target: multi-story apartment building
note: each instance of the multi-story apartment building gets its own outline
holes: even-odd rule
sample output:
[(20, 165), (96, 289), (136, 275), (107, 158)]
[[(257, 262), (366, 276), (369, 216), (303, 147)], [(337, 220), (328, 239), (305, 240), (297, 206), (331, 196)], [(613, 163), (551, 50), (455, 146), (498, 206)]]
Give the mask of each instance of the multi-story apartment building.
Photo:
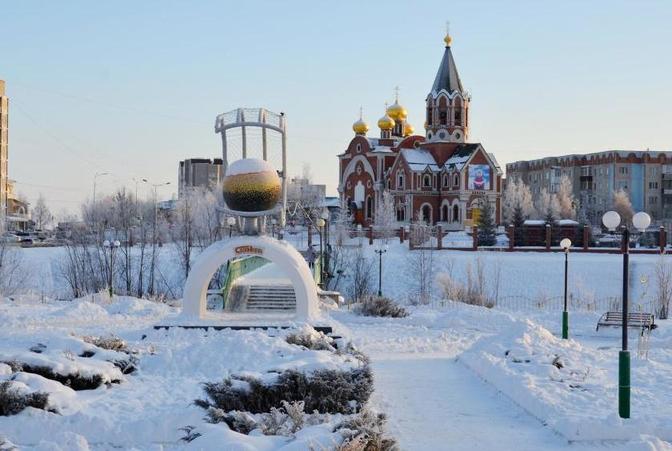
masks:
[(0, 79), (0, 216), (6, 215), (7, 211), (7, 202), (9, 189), (8, 170), (8, 98), (5, 94), (5, 82)]
[(609, 210), (612, 206), (614, 192), (621, 189), (628, 192), (634, 211), (647, 211), (655, 221), (668, 221), (672, 219), (672, 152), (612, 150), (582, 155), (577, 154), (516, 162), (505, 165), (508, 180), (522, 179), (530, 188), (535, 200), (544, 188), (549, 192), (554, 193), (558, 191), (561, 178), (566, 175), (571, 181), (574, 195), (586, 213), (591, 223), (599, 224), (603, 213)]
[(224, 175), (223, 162), (221, 158), (210, 159), (200, 158), (192, 158), (179, 162), (178, 179), (178, 197), (182, 197), (188, 188), (201, 187), (213, 189), (221, 182)]

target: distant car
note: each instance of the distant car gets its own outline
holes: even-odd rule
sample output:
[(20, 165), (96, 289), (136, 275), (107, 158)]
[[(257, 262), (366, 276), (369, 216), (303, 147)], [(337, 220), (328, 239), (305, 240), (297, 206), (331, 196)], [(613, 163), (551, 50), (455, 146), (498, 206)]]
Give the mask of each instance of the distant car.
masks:
[(34, 243), (33, 239), (31, 238), (25, 237), (20, 240), (20, 245), (23, 247), (29, 247), (33, 245)]

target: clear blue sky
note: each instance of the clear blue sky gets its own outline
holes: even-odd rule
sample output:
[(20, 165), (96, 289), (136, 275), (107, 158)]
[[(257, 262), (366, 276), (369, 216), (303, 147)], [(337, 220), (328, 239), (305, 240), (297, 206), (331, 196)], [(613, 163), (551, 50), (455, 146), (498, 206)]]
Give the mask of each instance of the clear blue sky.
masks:
[[(213, 129), (215, 115), (242, 106), (262, 106), (287, 113), (289, 127), (290, 173), (300, 174), (304, 164), (310, 165), (314, 178), (336, 193), (337, 157), (352, 137), (351, 127), (361, 105), (375, 137), (379, 133), (375, 125), (397, 84), (415, 130), (422, 132), (424, 101), (442, 56), (445, 21), (450, 20), (454, 53), (463, 83), (472, 92), (471, 141), (480, 141), (504, 164), (511, 161), (572, 152), (580, 153), (616, 148), (671, 150), (672, 146), (672, 57), (672, 1), (573, 1), (555, 2), (521, 1), (313, 1), (203, 1), (195, 2), (147, 1), (88, 2), (82, 1), (0, 1), (0, 78), (5, 79), (11, 103), (10, 130), (10, 175), (32, 202), (42, 191), (55, 213), (64, 208), (78, 212), (78, 202), (91, 195), (93, 173), (108, 170), (115, 176), (99, 179), (99, 191), (111, 191), (118, 185), (132, 186), (132, 176), (176, 183), (178, 160), (188, 157), (219, 157), (220, 141)], [(163, 191), (168, 198), (176, 187)]]

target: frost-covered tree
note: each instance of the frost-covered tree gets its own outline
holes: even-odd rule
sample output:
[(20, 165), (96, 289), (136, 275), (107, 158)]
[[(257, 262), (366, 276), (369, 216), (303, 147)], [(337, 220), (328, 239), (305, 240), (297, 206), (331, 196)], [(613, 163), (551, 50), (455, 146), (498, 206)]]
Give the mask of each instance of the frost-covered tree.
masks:
[(32, 211), (32, 218), (36, 225), (38, 229), (42, 229), (49, 226), (53, 219), (53, 217), (48, 207), (47, 207), (45, 199), (41, 192)]
[(540, 218), (545, 220), (547, 223), (551, 223), (560, 216), (560, 206), (557, 197), (553, 194), (548, 192), (547, 188), (542, 188), (535, 204), (536, 211)]
[[(9, 296), (15, 293), (24, 283), (28, 277), (27, 269), (23, 262), (21, 254), (15, 246), (11, 246), (0, 237), (0, 300), (5, 296)], [(5, 220), (4, 216), (0, 215), (0, 236), (5, 229)]]
[(394, 232), (394, 228), (396, 224), (396, 213), (394, 203), (394, 198), (388, 191), (384, 191), (381, 197), (381, 202), (377, 203), (375, 215), (375, 225), (377, 229), (382, 235), (383, 239), (386, 241)]
[(561, 178), (558, 192), (556, 196), (559, 209), (559, 213), (560, 219), (575, 219), (576, 215), (576, 202), (573, 193), (572, 181), (565, 174)]
[(516, 179), (507, 183), (503, 198), (503, 210), (504, 218), (507, 224), (512, 224), (516, 209), (521, 216), (526, 219), (533, 215), (535, 211), (532, 194), (528, 186), (520, 179)]
[(613, 195), (613, 209), (621, 216), (623, 224), (630, 224), (634, 213), (628, 192), (622, 189), (616, 190)]

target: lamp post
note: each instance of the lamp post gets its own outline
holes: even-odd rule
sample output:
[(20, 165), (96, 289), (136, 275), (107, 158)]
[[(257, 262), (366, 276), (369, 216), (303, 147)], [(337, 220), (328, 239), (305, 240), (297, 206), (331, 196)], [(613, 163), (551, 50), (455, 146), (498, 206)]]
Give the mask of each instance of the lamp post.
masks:
[(323, 254), (323, 237), (325, 222), (325, 220), (320, 217), (316, 222), (319, 231), (320, 241), (320, 252), (319, 259), (320, 257), (319, 263), (320, 261), (319, 284), (320, 288), (324, 288), (323, 285), (323, 267), (324, 263)]
[(329, 213), (328, 208), (324, 207), (321, 213), (321, 217), (325, 222), (325, 229), (324, 233), (325, 241), (325, 248), (324, 271), (325, 279), (328, 279), (330, 276), (329, 270), (330, 264), (330, 257), (329, 234)]
[(154, 217), (152, 227), (152, 254), (150, 268), (150, 273), (149, 290), (150, 294), (154, 294), (155, 274), (156, 248), (158, 224), (158, 201), (157, 188), (160, 187), (170, 185), (170, 181), (157, 184), (153, 184), (144, 177), (141, 181), (153, 187)]
[(378, 296), (382, 298), (382, 255), (387, 252), (387, 245), (382, 245), (378, 248), (373, 251), (378, 254), (379, 258), (379, 265)]
[[(630, 355), (628, 349), (628, 314), (629, 310), (628, 301), (628, 295), (629, 287), (628, 283), (629, 275), (629, 250), (630, 232), (627, 223), (624, 223), (622, 236), (623, 256), (622, 304), (622, 349), (619, 353), (619, 416), (622, 418), (630, 418), (630, 397), (631, 393), (630, 380)], [(621, 217), (616, 211), (608, 211), (603, 215), (602, 220), (605, 227), (611, 231), (615, 231), (621, 222)], [(643, 231), (649, 226), (651, 219), (647, 213), (643, 212), (639, 212), (633, 216), (632, 223), (638, 230)]]
[(229, 238), (231, 238), (233, 228), (236, 222), (236, 220), (233, 216), (229, 216), (227, 219), (227, 224), (229, 228)]
[(564, 274), (564, 306), (562, 318), (562, 339), (568, 339), (568, 272), (568, 258), (569, 250), (572, 244), (570, 238), (564, 238), (560, 243), (561, 248), (564, 250), (565, 257)]
[(108, 240), (103, 241), (103, 247), (109, 249), (109, 254), (110, 258), (109, 262), (108, 285), (109, 295), (111, 299), (113, 296), (113, 274), (114, 258), (115, 250), (120, 247), (120, 242), (117, 240), (112, 241)]

